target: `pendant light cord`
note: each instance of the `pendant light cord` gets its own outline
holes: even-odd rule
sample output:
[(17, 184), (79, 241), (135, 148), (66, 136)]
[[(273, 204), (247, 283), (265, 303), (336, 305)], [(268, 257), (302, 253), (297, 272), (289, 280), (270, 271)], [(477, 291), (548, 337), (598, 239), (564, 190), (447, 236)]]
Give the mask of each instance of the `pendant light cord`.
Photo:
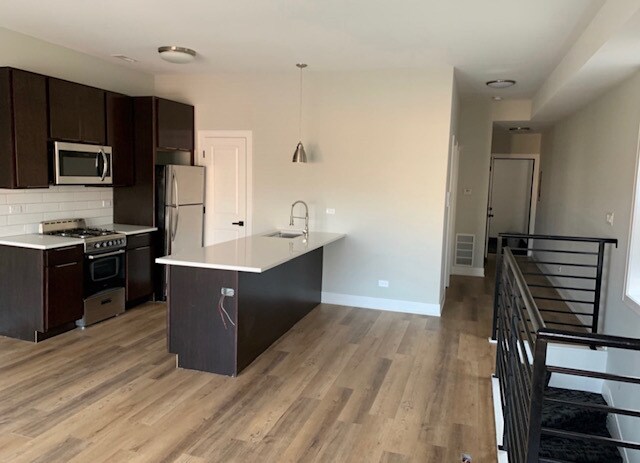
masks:
[(301, 130), (302, 110), (302, 99), (303, 95), (302, 90), (303, 77), (302, 75), (303, 67), (300, 67), (300, 94), (299, 115), (299, 141), (301, 141)]

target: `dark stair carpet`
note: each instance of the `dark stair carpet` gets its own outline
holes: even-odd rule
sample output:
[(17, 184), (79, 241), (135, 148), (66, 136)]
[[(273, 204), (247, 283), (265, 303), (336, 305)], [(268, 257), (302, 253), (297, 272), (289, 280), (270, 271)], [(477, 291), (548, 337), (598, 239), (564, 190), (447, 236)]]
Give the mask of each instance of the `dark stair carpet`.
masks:
[[(542, 434), (539, 457), (569, 462), (584, 463), (622, 463), (622, 457), (616, 447), (596, 442), (547, 436)], [(607, 427), (607, 413), (583, 408), (566, 404), (561, 404), (545, 401), (543, 405), (542, 422), (543, 427), (582, 433), (596, 436), (611, 437)], [(549, 398), (581, 403), (601, 405), (608, 405), (600, 394), (580, 391), (548, 387), (545, 392), (545, 397)]]

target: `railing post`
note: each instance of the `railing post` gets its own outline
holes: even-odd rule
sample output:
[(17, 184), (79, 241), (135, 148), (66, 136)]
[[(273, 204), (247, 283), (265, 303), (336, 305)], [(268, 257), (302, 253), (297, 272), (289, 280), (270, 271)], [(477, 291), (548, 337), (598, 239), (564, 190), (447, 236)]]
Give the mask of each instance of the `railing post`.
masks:
[(531, 463), (538, 462), (541, 436), (543, 403), (546, 384), (546, 369), (547, 341), (536, 336), (536, 342), (534, 352), (533, 367), (530, 396), (529, 421), (528, 426), (527, 439), (526, 462)]
[(502, 238), (499, 234), (497, 241), (496, 260), (495, 282), (494, 293), (493, 322), (492, 329), (492, 340), (497, 340), (497, 328), (498, 310), (500, 289), (502, 284), (501, 278), (502, 274)]
[(602, 281), (603, 273), (604, 257), (605, 243), (600, 240), (598, 248), (598, 255), (596, 275), (595, 285), (594, 302), (592, 324), (592, 333), (597, 333), (599, 328), (599, 316), (601, 296)]

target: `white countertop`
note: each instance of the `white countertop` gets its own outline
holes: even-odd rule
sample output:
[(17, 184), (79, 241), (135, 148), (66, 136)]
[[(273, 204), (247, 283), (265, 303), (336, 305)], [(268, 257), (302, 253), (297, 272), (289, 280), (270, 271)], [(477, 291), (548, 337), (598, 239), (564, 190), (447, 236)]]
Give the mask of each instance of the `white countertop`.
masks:
[(99, 228), (112, 229), (119, 233), (122, 233), (126, 235), (132, 235), (152, 232), (157, 231), (157, 227), (141, 226), (137, 225), (115, 224), (105, 225), (99, 226)]
[(76, 245), (84, 243), (82, 239), (36, 234), (27, 234), (25, 235), (21, 235), (2, 237), (0, 239), (0, 245), (4, 245), (27, 248), (44, 250), (57, 248)]
[(310, 232), (307, 242), (303, 242), (303, 236), (291, 239), (263, 236), (269, 233), (264, 233), (211, 246), (191, 250), (156, 259), (156, 263), (170, 265), (248, 272), (261, 273), (295, 258), (345, 237), (345, 234), (322, 232)]
[[(20, 235), (0, 237), (0, 245), (4, 245), (27, 248), (45, 250), (76, 245), (85, 243), (82, 239), (38, 234), (27, 234), (25, 235)], [(119, 224), (111, 224), (109, 225), (100, 225), (98, 228), (112, 229), (120, 233), (127, 235), (132, 235), (152, 232), (158, 229), (154, 227)]]

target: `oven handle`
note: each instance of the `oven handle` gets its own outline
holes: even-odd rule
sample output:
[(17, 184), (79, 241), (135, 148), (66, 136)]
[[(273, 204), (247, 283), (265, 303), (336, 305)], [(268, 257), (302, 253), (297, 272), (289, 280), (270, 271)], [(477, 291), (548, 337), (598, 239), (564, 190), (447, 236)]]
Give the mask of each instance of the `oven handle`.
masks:
[(100, 149), (99, 153), (102, 157), (103, 161), (103, 169), (101, 177), (101, 181), (104, 181), (108, 170), (108, 160), (106, 155), (103, 149)]
[(126, 253), (125, 252), (125, 250), (120, 250), (116, 251), (102, 254), (92, 255), (88, 255), (87, 258), (91, 260), (118, 255)]

